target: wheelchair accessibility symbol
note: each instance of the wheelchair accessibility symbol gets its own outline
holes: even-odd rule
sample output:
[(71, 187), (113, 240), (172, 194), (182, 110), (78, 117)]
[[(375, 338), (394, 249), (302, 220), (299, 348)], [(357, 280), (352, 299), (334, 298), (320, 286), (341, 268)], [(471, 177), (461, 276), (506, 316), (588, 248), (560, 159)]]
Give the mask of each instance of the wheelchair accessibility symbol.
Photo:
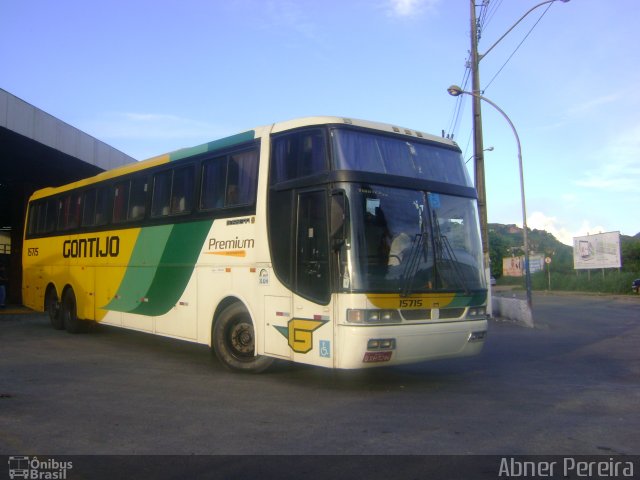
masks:
[(330, 341), (326, 340), (320, 340), (319, 344), (320, 356), (320, 357), (329, 358), (331, 357), (330, 346)]

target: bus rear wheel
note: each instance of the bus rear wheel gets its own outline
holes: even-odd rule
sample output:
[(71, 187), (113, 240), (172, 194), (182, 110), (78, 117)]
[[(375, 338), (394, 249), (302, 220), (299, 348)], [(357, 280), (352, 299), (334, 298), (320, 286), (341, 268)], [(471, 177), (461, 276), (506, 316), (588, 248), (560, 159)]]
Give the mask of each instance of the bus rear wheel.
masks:
[(260, 373), (269, 367), (273, 363), (273, 358), (255, 354), (255, 334), (250, 315), (241, 303), (233, 303), (224, 309), (215, 322), (212, 333), (212, 347), (217, 357), (226, 368), (233, 370), (255, 373)]
[(59, 302), (55, 287), (51, 286), (47, 289), (45, 296), (45, 308), (50, 320), (52, 327), (57, 330), (62, 330), (64, 327), (64, 323), (61, 315)]
[(72, 288), (68, 288), (63, 295), (61, 307), (61, 314), (65, 329), (70, 333), (79, 333), (84, 331), (84, 322), (77, 317), (77, 307), (76, 298)]

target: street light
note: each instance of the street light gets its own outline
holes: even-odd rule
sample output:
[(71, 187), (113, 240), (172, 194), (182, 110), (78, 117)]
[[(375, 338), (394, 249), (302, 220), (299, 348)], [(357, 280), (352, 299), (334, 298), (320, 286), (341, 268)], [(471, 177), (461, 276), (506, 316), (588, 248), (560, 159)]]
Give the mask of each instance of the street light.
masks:
[[(503, 35), (483, 54), (478, 53), (478, 25), (476, 15), (476, 0), (469, 0), (470, 12), (471, 50), (470, 63), (472, 87), (472, 113), (474, 153), (475, 160), (474, 171), (475, 184), (478, 197), (478, 207), (482, 245), (484, 254), (484, 261), (485, 275), (488, 281), (490, 274), (489, 264), (488, 225), (486, 197), (482, 124), (480, 76), (479, 71), (479, 64), (482, 59), (531, 12), (540, 6), (558, 1), (566, 3), (570, 0), (547, 0), (540, 3), (531, 8)], [(458, 96), (462, 93), (461, 88)], [(503, 115), (502, 111), (498, 109)]]
[(531, 8), (523, 15), (490, 47), (487, 50), (484, 54), (478, 54), (478, 61), (482, 60), (500, 41), (504, 38), (530, 13), (534, 10), (543, 5), (552, 3), (556, 1), (560, 1), (563, 3), (567, 3), (571, 0), (548, 0), (538, 4)]
[(531, 311), (532, 305), (531, 278), (530, 274), (529, 255), (529, 249), (527, 227), (526, 205), (525, 201), (524, 180), (522, 156), (521, 145), (519, 137), (514, 125), (505, 112), (492, 101), (485, 97), (477, 93), (473, 92), (465, 91), (460, 87), (456, 85), (451, 85), (447, 90), (449, 94), (456, 97), (465, 94), (470, 95), (488, 103), (493, 107), (506, 119), (514, 134), (517, 143), (521, 193), (521, 198), (523, 221), (523, 234), (525, 261), (525, 279), (527, 298), (527, 303)]
[[(483, 149), (483, 152), (489, 151), (493, 151), (495, 147), (491, 146), (490, 147)], [(469, 161), (475, 157), (475, 155), (473, 155), (468, 159), (467, 159), (465, 163), (466, 165)]]

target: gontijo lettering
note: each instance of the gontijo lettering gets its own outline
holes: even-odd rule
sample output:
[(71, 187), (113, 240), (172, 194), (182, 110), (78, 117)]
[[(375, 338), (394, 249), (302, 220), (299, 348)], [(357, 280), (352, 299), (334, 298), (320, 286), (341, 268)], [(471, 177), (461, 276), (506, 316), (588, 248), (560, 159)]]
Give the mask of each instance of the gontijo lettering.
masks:
[(81, 239), (67, 240), (63, 241), (63, 258), (69, 258), (104, 257), (118, 257), (120, 250), (120, 240), (118, 236), (108, 236), (104, 238), (94, 237)]

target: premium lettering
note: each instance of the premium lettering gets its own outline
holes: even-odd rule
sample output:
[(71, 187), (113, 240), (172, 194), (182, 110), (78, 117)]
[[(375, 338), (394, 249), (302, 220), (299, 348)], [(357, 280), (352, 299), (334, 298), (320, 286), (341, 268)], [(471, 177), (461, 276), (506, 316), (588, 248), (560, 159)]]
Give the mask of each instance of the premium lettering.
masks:
[(209, 238), (209, 250), (224, 250), (247, 249), (254, 248), (254, 239), (241, 239), (235, 236), (235, 239), (225, 240), (217, 240), (214, 238)]
[(69, 240), (63, 241), (63, 258), (69, 258), (104, 257), (116, 257), (119, 255), (120, 241), (118, 236), (108, 236), (103, 238), (98, 237), (94, 237), (83, 239)]

